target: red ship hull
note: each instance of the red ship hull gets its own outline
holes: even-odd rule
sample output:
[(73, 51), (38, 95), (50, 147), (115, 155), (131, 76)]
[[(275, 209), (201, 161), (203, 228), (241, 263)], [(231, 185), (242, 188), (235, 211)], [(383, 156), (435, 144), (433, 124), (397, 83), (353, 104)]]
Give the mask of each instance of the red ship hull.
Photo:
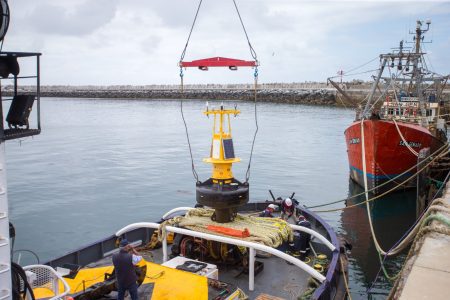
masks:
[[(414, 174), (417, 171), (414, 169), (397, 179), (380, 187), (379, 186), (409, 169), (417, 164), (418, 160), (417, 156), (410, 151), (403, 141), (393, 121), (384, 120), (364, 120), (365, 158), (368, 189), (376, 194), (387, 190), (397, 185)], [(350, 170), (350, 177), (360, 185), (364, 187), (362, 156), (361, 121), (356, 121), (351, 126), (346, 129), (345, 134)], [(437, 139), (425, 128), (415, 124), (397, 122), (398, 127), (404, 138), (415, 152), (419, 152), (421, 149), (430, 148), (431, 154), (444, 144)], [(416, 180), (412, 179), (401, 186), (404, 188), (416, 186)]]

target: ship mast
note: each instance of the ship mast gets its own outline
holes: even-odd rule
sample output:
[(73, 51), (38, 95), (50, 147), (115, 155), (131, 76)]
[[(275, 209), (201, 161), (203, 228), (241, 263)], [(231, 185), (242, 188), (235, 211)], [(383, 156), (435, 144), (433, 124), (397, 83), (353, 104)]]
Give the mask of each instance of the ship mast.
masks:
[(380, 56), (383, 60), (379, 71), (375, 81), (372, 86), (371, 90), (369, 94), (369, 97), (366, 103), (366, 105), (362, 114), (361, 117), (363, 119), (367, 118), (372, 108), (371, 104), (376, 90), (380, 81), (382, 75), (387, 62), (387, 57)]
[(422, 84), (423, 76), (422, 71), (419, 65), (420, 60), (422, 59), (423, 53), (421, 53), (421, 42), (423, 41), (424, 35), (429, 29), (431, 21), (426, 21), (427, 27), (426, 29), (422, 29), (422, 21), (418, 20), (417, 19), (415, 35), (414, 37), (415, 43), (415, 56), (413, 62), (413, 67), (411, 79), (408, 89), (408, 92), (411, 92), (414, 88), (415, 83), (416, 94), (419, 100), (419, 107), (421, 111), (422, 119), (422, 126), (428, 126), (428, 120), (426, 117), (426, 110), (422, 90)]

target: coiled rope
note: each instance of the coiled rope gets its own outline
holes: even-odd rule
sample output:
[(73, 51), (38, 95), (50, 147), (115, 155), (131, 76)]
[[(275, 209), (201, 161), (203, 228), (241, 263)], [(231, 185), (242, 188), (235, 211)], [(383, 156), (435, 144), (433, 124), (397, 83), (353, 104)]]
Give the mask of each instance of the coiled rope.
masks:
[[(234, 221), (226, 224), (227, 228), (242, 230), (247, 229), (250, 233), (250, 237), (232, 237), (234, 238), (263, 244), (273, 248), (276, 248), (286, 241), (293, 242), (293, 231), (286, 221), (276, 218), (253, 217), (237, 214), (237, 215)], [(197, 208), (188, 211), (185, 216), (179, 216), (161, 223), (158, 230), (158, 238), (161, 242), (167, 234), (166, 226), (176, 226), (189, 229), (197, 232), (212, 233), (208, 229), (208, 225), (221, 225), (211, 220), (211, 216), (215, 211), (211, 209)], [(214, 232), (215, 235), (227, 236), (225, 234)]]

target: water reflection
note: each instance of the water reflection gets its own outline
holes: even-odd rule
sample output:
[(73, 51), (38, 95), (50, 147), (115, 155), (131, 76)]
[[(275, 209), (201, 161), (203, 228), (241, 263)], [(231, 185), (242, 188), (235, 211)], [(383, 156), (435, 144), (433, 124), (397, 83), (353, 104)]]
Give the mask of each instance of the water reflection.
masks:
[[(351, 288), (354, 294), (354, 298), (367, 299), (384, 299), (387, 295), (390, 288), (391, 284), (381, 273), (368, 295), (367, 289), (371, 287), (373, 281), (377, 275), (380, 267), (378, 256), (371, 233), (365, 204), (343, 210), (341, 216), (343, 235), (353, 246), (350, 259), (351, 267), (350, 275), (352, 284)], [(371, 214), (374, 230), (381, 247), (385, 250), (390, 249), (403, 235), (415, 220), (415, 213), (416, 189), (410, 189), (410, 190), (392, 193), (378, 199), (370, 203)], [(405, 253), (395, 258), (387, 260), (386, 264), (388, 271), (392, 274), (398, 271), (400, 266), (404, 259)], [(349, 197), (360, 194), (365, 190), (361, 187), (349, 179)], [(365, 201), (365, 196), (361, 195), (347, 201), (346, 206), (357, 204)]]

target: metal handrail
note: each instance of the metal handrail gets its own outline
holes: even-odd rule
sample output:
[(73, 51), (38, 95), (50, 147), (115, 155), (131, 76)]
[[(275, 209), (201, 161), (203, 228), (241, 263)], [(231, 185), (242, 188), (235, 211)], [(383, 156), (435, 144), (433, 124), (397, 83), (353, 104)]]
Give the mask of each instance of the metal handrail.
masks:
[[(171, 232), (205, 239), (249, 248), (249, 290), (254, 291), (254, 274), (255, 250), (266, 252), (278, 257), (295, 265), (313, 277), (321, 282), (327, 280), (324, 276), (313, 268), (302, 261), (276, 249), (260, 244), (232, 238), (209, 234), (171, 226), (166, 226), (165, 228), (167, 232)], [(142, 222), (138, 223), (134, 223), (126, 226), (116, 232), (115, 236), (120, 236), (129, 231), (140, 228), (147, 228), (158, 229), (161, 224), (149, 222)], [(166, 262), (168, 258), (167, 239), (165, 235), (162, 242), (163, 250), (163, 261)]]
[[(318, 239), (328, 247), (332, 252), (336, 250), (336, 247), (327, 239), (324, 236), (317, 232), (311, 229), (302, 226), (291, 224), (289, 224), (292, 229), (310, 234)], [(165, 220), (172, 214), (178, 212), (188, 211), (196, 208), (188, 207), (179, 207), (173, 209), (169, 211), (163, 215), (162, 219)]]
[(307, 233), (317, 238), (318, 239), (328, 247), (332, 252), (336, 250), (336, 247), (327, 239), (324, 236), (317, 232), (309, 228), (302, 226), (291, 224), (289, 224), (291, 228), (297, 231), (299, 231)]
[[(55, 271), (52, 267), (45, 265), (29, 265), (22, 268), (25, 270), (29, 270), (34, 268), (38, 268), (45, 269), (49, 270), (56, 278), (62, 282), (64, 287), (64, 291), (62, 293), (58, 294), (48, 300), (56, 300), (61, 299), (65, 296), (69, 294), (70, 290), (70, 286), (68, 284), (60, 274)], [(58, 285), (59, 287), (59, 283), (58, 281)]]
[(4, 263), (0, 263), (0, 274), (2, 274), (8, 272), (10, 270), (10, 266), (9, 265)]
[(7, 246), (9, 245), (9, 239), (5, 238), (1, 236), (0, 237), (0, 247)]
[(162, 217), (163, 220), (167, 219), (167, 217), (176, 212), (187, 211), (194, 209), (195, 208), (189, 207), (179, 207), (172, 209), (164, 214)]
[[(11, 295), (9, 290), (7, 289), (2, 289), (4, 290), (0, 290), (0, 299), (1, 300), (5, 299), (9, 299)], [(3, 294), (2, 296), (1, 294), (2, 292)]]

